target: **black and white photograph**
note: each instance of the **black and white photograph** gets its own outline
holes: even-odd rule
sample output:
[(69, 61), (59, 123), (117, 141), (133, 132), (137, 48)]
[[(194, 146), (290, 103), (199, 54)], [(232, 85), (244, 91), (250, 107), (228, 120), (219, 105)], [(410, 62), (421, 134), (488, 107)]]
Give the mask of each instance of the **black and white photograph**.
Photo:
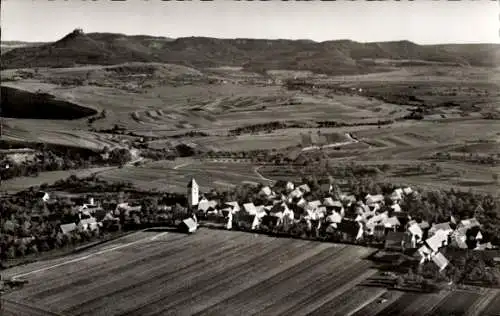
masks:
[(0, 205), (0, 316), (226, 316), (385, 316), (500, 316), (500, 2), (487, 0), (437, 1), (301, 1), (1, 0)]

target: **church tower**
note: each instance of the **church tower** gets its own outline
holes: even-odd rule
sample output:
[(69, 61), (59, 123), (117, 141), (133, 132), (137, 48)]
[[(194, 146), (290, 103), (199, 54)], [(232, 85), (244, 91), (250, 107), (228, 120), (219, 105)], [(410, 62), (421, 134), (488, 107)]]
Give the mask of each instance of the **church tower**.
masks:
[(193, 177), (188, 184), (187, 189), (187, 191), (188, 207), (191, 208), (198, 205), (199, 197), (199, 187), (197, 183)]

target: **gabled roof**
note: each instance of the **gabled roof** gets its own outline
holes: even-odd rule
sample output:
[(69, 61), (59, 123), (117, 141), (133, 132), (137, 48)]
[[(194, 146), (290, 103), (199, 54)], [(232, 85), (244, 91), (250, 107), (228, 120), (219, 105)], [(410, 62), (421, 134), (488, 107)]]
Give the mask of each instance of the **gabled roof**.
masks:
[(465, 227), (469, 229), (473, 227), (481, 226), (479, 222), (476, 218), (471, 218), (469, 219), (461, 220), (460, 224), (459, 225), (463, 227)]
[(290, 192), (289, 197), (294, 198), (299, 198), (303, 196), (303, 192), (298, 188), (296, 188)]
[(366, 203), (367, 205), (376, 204), (384, 201), (384, 196), (380, 194), (374, 195), (370, 195), (369, 193), (366, 197)]
[(435, 264), (439, 267), (440, 271), (444, 269), (445, 269), (449, 262), (446, 258), (442, 253), (438, 252), (437, 254), (431, 256), (432, 259)]
[(256, 216), (261, 217), (265, 216), (267, 213), (264, 205), (257, 205), (259, 206), (255, 206), (256, 212)]
[(418, 253), (419, 253), (424, 256), (430, 256), (432, 253), (432, 251), (428, 246), (424, 245), (422, 246), (418, 249)]
[(368, 218), (368, 223), (373, 224), (379, 224), (384, 222), (388, 219), (388, 215), (387, 212), (383, 212), (383, 213), (378, 214), (374, 216), (369, 219)]
[(402, 198), (402, 195), (396, 191), (395, 191), (390, 195), (390, 199), (394, 201), (399, 200), (403, 199)]
[(306, 208), (311, 209), (309, 210), (314, 210), (318, 208), (320, 205), (321, 207), (321, 201), (317, 200), (313, 201), (311, 201), (307, 203)]
[(37, 193), (36, 191), (36, 197), (41, 198), (45, 198), (43, 197), (48, 196), (50, 195), (46, 192), (42, 191), (38, 191)]
[(93, 217), (89, 217), (91, 218), (81, 219), (79, 222), (80, 225), (86, 225), (90, 224), (97, 223), (96, 219)]
[(188, 219), (183, 220), (181, 224), (181, 229), (182, 229), (190, 233), (196, 231), (197, 227), (197, 225), (195, 221), (191, 218), (186, 218)]
[(63, 234), (66, 234), (75, 230), (76, 230), (77, 226), (75, 223), (67, 223), (69, 224), (64, 224), (60, 225), (60, 228)]
[(255, 215), (257, 212), (257, 210), (255, 206), (252, 202), (248, 203), (243, 204), (243, 209), (248, 213), (252, 215)]
[(218, 204), (217, 201), (212, 200), (202, 199), (198, 204), (198, 210), (204, 211), (205, 212), (209, 210), (211, 208), (215, 208), (217, 205)]
[(385, 227), (391, 228), (392, 227), (400, 226), (400, 222), (397, 217), (393, 216), (393, 217), (388, 218), (383, 221)]
[(407, 195), (411, 194), (412, 192), (413, 194), (413, 189), (410, 187), (405, 187), (407, 188), (403, 188), (403, 193)]
[(397, 232), (389, 231), (386, 236), (385, 240), (385, 244), (384, 246), (385, 248), (400, 249), (403, 247), (403, 243), (405, 235), (405, 233), (401, 232)]
[(449, 232), (453, 231), (450, 226), (449, 222), (444, 222), (446, 223), (432, 224), (430, 231), (432, 233), (438, 232), (436, 231), (442, 230), (448, 232)]
[(232, 201), (224, 203), (224, 207), (227, 208), (231, 208), (233, 210), (239, 210), (239, 205), (237, 201)]
[(302, 207), (300, 208), (305, 208), (307, 204), (307, 201), (305, 199), (301, 198), (297, 203), (297, 206)]
[(408, 231), (414, 236), (419, 236), (421, 239), (423, 235), (423, 231), (422, 230), (416, 221), (411, 221), (410, 223), (409, 221)]
[(279, 217), (283, 216), (283, 214), (288, 207), (287, 207), (285, 203), (279, 203), (281, 204), (277, 204), (273, 205), (269, 213), (272, 216)]
[(455, 230), (451, 235), (451, 239), (452, 245), (458, 248), (465, 249), (469, 248), (468, 247), (466, 243), (466, 229), (462, 227)]
[(307, 193), (311, 191), (311, 190), (308, 184), (303, 184), (299, 186), (298, 185), (298, 189), (300, 189), (303, 193)]
[(400, 196), (400, 198), (403, 194), (403, 190), (402, 188), (398, 188), (396, 189), (392, 192)]
[(419, 223), (418, 224), (422, 230), (427, 229), (430, 227), (429, 223), (426, 221), (424, 220)]
[(393, 211), (393, 212), (397, 212), (398, 213), (402, 212), (401, 206), (398, 204), (393, 204), (390, 206)]
[(485, 212), (484, 208), (480, 205), (479, 205), (475, 208), (474, 213), (483, 213)]
[(262, 187), (259, 193), (264, 195), (268, 196), (272, 195), (272, 191), (270, 187), (269, 186), (265, 186), (263, 187)]
[(326, 221), (329, 223), (337, 223), (337, 224), (342, 222), (342, 217), (339, 213), (335, 212), (332, 213), (332, 214), (326, 217)]
[(327, 197), (323, 200), (322, 204), (326, 206), (333, 206), (334, 201), (333, 198), (329, 197)]
[(425, 241), (428, 246), (435, 252), (437, 252), (443, 245), (448, 239), (448, 234), (443, 230), (439, 230), (433, 236), (429, 238)]

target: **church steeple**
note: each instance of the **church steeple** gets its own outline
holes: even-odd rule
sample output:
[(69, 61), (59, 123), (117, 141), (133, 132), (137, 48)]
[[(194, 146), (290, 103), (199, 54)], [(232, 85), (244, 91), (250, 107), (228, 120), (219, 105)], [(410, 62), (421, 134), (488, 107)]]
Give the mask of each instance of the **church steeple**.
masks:
[(193, 179), (192, 177), (187, 186), (187, 191), (188, 207), (191, 208), (198, 205), (199, 199), (199, 187), (197, 183), (194, 178)]

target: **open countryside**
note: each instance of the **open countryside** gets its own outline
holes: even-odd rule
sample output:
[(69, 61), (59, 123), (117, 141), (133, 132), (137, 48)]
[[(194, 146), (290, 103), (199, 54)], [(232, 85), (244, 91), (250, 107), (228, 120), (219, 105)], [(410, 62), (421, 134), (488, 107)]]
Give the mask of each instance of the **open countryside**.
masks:
[[(487, 304), (473, 305), (483, 299), (483, 292), (460, 291), (437, 294), (407, 294), (375, 287), (366, 287), (360, 284), (377, 272), (366, 258), (373, 250), (365, 247), (331, 244), (282, 238), (274, 238), (244, 233), (209, 230), (201, 230), (194, 236), (165, 232), (140, 232), (87, 252), (61, 259), (6, 270), (6, 276), (23, 275), (30, 278), (30, 283), (22, 289), (6, 296), (6, 302), (18, 302), (27, 306), (26, 311), (32, 306), (63, 315), (231, 315), (237, 313), (267, 315), (322, 315), (326, 312), (337, 315), (439, 315), (464, 312), (463, 307), (469, 308), (466, 313), (480, 315), (488, 310), (488, 302), (495, 305), (500, 295), (498, 289), (487, 292)], [(463, 306), (450, 304), (458, 299), (469, 302)], [(424, 302), (426, 310), (422, 310), (419, 304)]]
[[(19, 15), (14, 25), (9, 12), (1, 12), (7, 20), (1, 45), (0, 174), (0, 316), (73, 315), (369, 315), (500, 315), (500, 43), (479, 43), (483, 17), (479, 19), (475, 11), (491, 12), (491, 3), (433, 3), (442, 28), (435, 28), (433, 35), (445, 34), (446, 44), (422, 40), (423, 27), (406, 29), (408, 22), (433, 25), (435, 19), (417, 10), (421, 3), (378, 3), (392, 10), (368, 9), (368, 2), (282, 4), (307, 6), (315, 20), (306, 23), (305, 14), (291, 15), (288, 8), (269, 12), (274, 2), (255, 13), (248, 2), (222, 2), (213, 6), (227, 7), (228, 18), (215, 15), (209, 6), (195, 14), (178, 6), (201, 5), (181, 2), (142, 3), (156, 8), (149, 15), (130, 2), (117, 3), (111, 12), (105, 2), (65, 4), (11, 1), (1, 7)], [(348, 29), (359, 29), (354, 15), (347, 20), (338, 14), (351, 5), (366, 16), (367, 29), (349, 39), (338, 39)], [(227, 32), (242, 26), (261, 31), (261, 38), (227, 36), (213, 29), (220, 21)], [(319, 5), (331, 15), (320, 29), (331, 38), (318, 40), (302, 39), (316, 36), (313, 28), (321, 25)], [(64, 16), (55, 28), (31, 26), (48, 16)], [(131, 35), (137, 32), (184, 34), (175, 38), (155, 35)], [(472, 40), (460, 26), (473, 24), (477, 33)], [(448, 18), (446, 12), (458, 12), (460, 25)], [(272, 32), (289, 32), (283, 39), (273, 39)], [(205, 24), (194, 34), (188, 34), (199, 20)], [(235, 5), (249, 6), (237, 16)], [(23, 22), (26, 32), (13, 39)], [(440, 5), (457, 11), (439, 11)], [(246, 19), (253, 15), (259, 26)], [(220, 37), (202, 36), (205, 31)], [(457, 44), (447, 43), (458, 36)]]

